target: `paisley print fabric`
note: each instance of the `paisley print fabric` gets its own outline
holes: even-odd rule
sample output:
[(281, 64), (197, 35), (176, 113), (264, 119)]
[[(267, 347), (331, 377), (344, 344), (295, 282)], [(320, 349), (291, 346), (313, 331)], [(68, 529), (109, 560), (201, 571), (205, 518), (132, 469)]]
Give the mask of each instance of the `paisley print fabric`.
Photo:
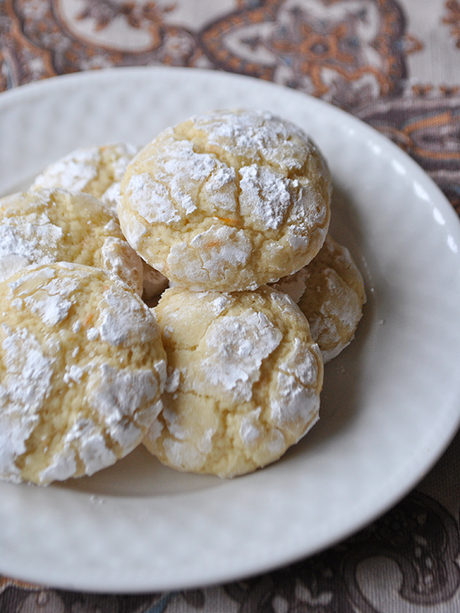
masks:
[[(415, 159), (437, 183), (460, 215), (460, 1), (452, 0), (0, 0), (0, 91), (61, 74), (116, 66), (165, 65), (228, 71), (271, 81), (317, 96), (350, 112), (382, 132)], [(444, 456), (415, 491), (365, 529), (325, 552), (273, 572), (226, 585), (169, 593), (134, 595), (85, 594), (29, 584), (0, 575), (0, 611), (23, 613), (158, 613), (162, 612), (321, 613), (443, 613), (460, 611), (460, 544), (459, 525), (460, 491), (457, 482), (460, 471), (460, 439), (458, 435)]]
[(440, 187), (460, 214), (460, 94), (453, 92), (440, 98), (420, 95), (415, 98), (409, 97), (400, 97), (389, 100), (381, 100), (356, 111), (356, 115), (379, 130), (396, 143), (420, 164)]
[(325, 3), (320, 0), (303, 1), (299, 0), (277, 1), (262, 4), (255, 8), (225, 16), (203, 30), (201, 38), (209, 58), (222, 69), (272, 80), (333, 101), (338, 101), (339, 91), (349, 83), (352, 89), (358, 89), (366, 84), (372, 96), (376, 97), (393, 93), (400, 93), (402, 81), (407, 74), (403, 51), (406, 43), (404, 18), (398, 5), (391, 1), (366, 1)]

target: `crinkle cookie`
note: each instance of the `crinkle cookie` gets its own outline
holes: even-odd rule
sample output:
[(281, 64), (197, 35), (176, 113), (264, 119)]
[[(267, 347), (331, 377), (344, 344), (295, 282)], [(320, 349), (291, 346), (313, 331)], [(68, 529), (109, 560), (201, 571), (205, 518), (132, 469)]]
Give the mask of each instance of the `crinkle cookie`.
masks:
[(324, 241), (329, 224), (330, 176), (326, 163), (317, 147), (300, 128), (269, 113), (246, 111), (217, 111), (204, 115), (197, 116), (164, 131), (138, 153), (128, 167), (122, 182), (118, 212), (122, 229), (128, 241), (143, 259), (177, 285), (191, 289), (228, 291), (252, 289), (296, 271), (308, 263), (316, 254)]
[(125, 239), (119, 225), (116, 213), (93, 196), (78, 192), (71, 192), (60, 189), (31, 191), (7, 196), (0, 200), (0, 281), (6, 279), (17, 271), (31, 264), (46, 264), (59, 261), (65, 261), (99, 267), (107, 271), (111, 277), (121, 279), (140, 295), (142, 291), (143, 271), (142, 261)]
[(363, 279), (347, 248), (340, 245), (328, 235), (322, 248), (311, 263), (293, 275), (280, 280), (274, 287), (287, 293), (298, 305), (309, 321), (312, 336), (322, 351), (324, 362), (328, 362), (339, 354), (352, 340), (362, 315), (366, 297)]
[[(42, 189), (61, 188), (70, 191), (78, 191), (90, 194), (100, 199), (116, 211), (118, 200), (120, 196), (120, 183), (126, 170), (127, 165), (138, 151), (139, 147), (125, 143), (116, 143), (107, 145), (76, 149), (67, 155), (48, 166), (33, 182), (31, 189)], [(151, 268), (147, 263), (143, 261), (143, 296), (145, 300), (149, 300), (161, 294), (168, 284), (167, 279), (157, 271)]]
[(0, 478), (14, 482), (27, 481), (43, 485), (53, 481), (91, 474), (110, 465), (131, 451), (140, 441), (161, 407), (160, 397), (166, 377), (165, 355), (155, 317), (141, 299), (124, 284), (111, 279), (100, 269), (66, 263), (25, 268), (0, 286)]
[(36, 177), (32, 185), (31, 189), (48, 189), (58, 187), (72, 191), (79, 191), (91, 194), (101, 199), (110, 206), (116, 208), (120, 190), (120, 184), (128, 164), (140, 148), (133, 145), (124, 143), (115, 143), (106, 145), (77, 149), (48, 166), (41, 174)]
[(323, 376), (323, 362), (318, 346), (312, 341), (307, 320), (288, 296), (264, 285), (253, 292), (239, 292), (224, 294), (213, 292), (193, 292), (184, 288), (175, 287), (166, 290), (155, 310), (168, 360), (168, 379), (162, 399), (164, 408), (150, 428), (143, 444), (163, 463), (178, 470), (230, 477), (247, 473), (276, 460), (308, 431), (318, 419), (319, 399)]

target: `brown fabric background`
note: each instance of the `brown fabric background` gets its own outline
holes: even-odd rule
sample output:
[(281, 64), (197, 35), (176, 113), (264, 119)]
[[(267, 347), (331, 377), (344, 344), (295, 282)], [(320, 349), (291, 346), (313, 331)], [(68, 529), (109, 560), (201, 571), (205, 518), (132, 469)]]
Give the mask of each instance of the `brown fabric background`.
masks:
[[(411, 155), (439, 185), (460, 215), (460, 0), (157, 0), (0, 0), (0, 91), (55, 75), (114, 66), (153, 65), (188, 66), (228, 71), (277, 82), (319, 97), (341, 107), (378, 129)], [(191, 591), (140, 595), (100, 595), (69, 592), (28, 584), (0, 575), (0, 611), (27, 613), (157, 613), (164, 612), (356, 613), (394, 612), (421, 613), (460, 611), (459, 529), (460, 485), (460, 439), (458, 435), (444, 456), (416, 490), (376, 522), (336, 547), (283, 569), (242, 582)]]

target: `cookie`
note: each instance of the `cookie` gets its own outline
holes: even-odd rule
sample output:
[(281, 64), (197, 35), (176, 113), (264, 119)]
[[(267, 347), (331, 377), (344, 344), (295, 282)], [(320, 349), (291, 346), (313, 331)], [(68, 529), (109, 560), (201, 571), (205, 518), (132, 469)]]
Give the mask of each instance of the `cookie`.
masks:
[[(61, 188), (70, 191), (80, 191), (97, 197), (116, 211), (118, 200), (120, 196), (120, 183), (128, 164), (140, 148), (126, 143), (117, 143), (108, 145), (77, 149), (48, 166), (41, 174), (36, 177), (31, 187), (32, 190), (41, 189)], [(143, 262), (143, 296), (146, 301), (160, 295), (169, 283), (162, 274), (150, 267), (147, 263)]]
[(231, 291), (252, 289), (297, 271), (315, 256), (325, 239), (330, 217), (330, 175), (325, 160), (312, 140), (297, 126), (269, 113), (246, 111), (217, 111), (204, 115), (197, 116), (164, 131), (138, 153), (129, 165), (122, 181), (118, 213), (122, 229), (128, 241), (144, 260), (175, 284), (197, 291), (208, 290)]
[(139, 149), (133, 145), (121, 143), (77, 149), (48, 166), (41, 174), (36, 177), (30, 189), (49, 189), (58, 187), (72, 191), (78, 191), (88, 193), (101, 199), (111, 207), (116, 208), (120, 190), (120, 183), (128, 164)]
[(154, 421), (143, 443), (162, 463), (178, 470), (229, 477), (245, 474), (276, 460), (308, 431), (318, 419), (320, 390), (322, 386), (323, 364), (319, 349), (310, 336), (308, 322), (288, 296), (264, 285), (253, 292), (238, 292), (225, 294), (214, 292), (196, 292), (177, 287), (167, 289), (155, 310), (168, 360), (168, 379), (162, 399), (164, 409)]
[(142, 261), (125, 239), (121, 231), (116, 214), (95, 197), (83, 193), (55, 189), (51, 190), (37, 190), (7, 196), (0, 200), (0, 280), (6, 279), (17, 271), (31, 264), (46, 264), (60, 261), (64, 261), (99, 267), (107, 271), (111, 277), (121, 279), (140, 295), (142, 291), (143, 271)]
[(26, 481), (44, 485), (54, 481), (91, 474), (112, 464), (139, 444), (161, 407), (160, 398), (166, 375), (165, 355), (155, 317), (138, 296), (124, 284), (110, 278), (100, 269), (62, 262), (54, 264), (26, 268), (0, 285), (0, 478), (15, 482)]
[(324, 362), (328, 362), (339, 354), (353, 339), (363, 312), (363, 307), (366, 301), (364, 281), (347, 248), (339, 245), (329, 234), (323, 246), (311, 263), (293, 275), (280, 280), (274, 287), (285, 292), (297, 303), (309, 322), (312, 336), (322, 351)]

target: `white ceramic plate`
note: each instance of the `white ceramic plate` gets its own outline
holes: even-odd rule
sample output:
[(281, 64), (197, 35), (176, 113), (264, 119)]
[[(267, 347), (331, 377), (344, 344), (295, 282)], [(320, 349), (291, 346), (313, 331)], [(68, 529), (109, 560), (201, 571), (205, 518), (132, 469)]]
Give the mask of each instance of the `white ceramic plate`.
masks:
[(210, 477), (180, 474), (162, 467), (141, 448), (116, 465), (89, 478), (46, 488), (0, 484), (0, 571), (11, 576), (65, 588), (118, 592), (155, 591), (223, 582), (267, 570), (321, 550), (352, 533), (386, 510), (419, 481), (448, 444), (459, 423), (460, 303), (460, 235), (458, 218), (436, 186), (403, 152), (372, 129), (338, 109), (294, 91), (263, 82), (227, 74), (184, 69), (138, 68), (86, 73), (48, 80), (0, 95), (0, 194), (22, 187), (48, 163), (77, 147), (116, 141), (147, 142), (163, 128), (196, 113), (217, 108), (248, 107), (272, 110), (294, 121), (311, 133), (328, 157), (334, 178), (333, 235), (350, 249), (366, 277), (368, 301), (355, 341), (326, 368), (320, 424), (279, 462), (254, 474), (226, 482)]

